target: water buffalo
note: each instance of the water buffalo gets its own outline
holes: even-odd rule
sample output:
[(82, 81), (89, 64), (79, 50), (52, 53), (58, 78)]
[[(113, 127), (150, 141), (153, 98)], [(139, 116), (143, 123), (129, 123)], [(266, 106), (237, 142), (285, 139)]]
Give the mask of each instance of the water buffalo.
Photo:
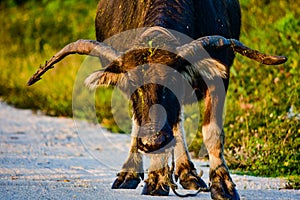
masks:
[[(98, 6), (95, 22), (97, 40), (81, 40), (68, 44), (35, 73), (28, 83), (29, 86), (39, 80), (41, 76), (55, 64), (69, 54), (80, 54), (100, 57), (109, 61), (104, 69), (94, 72), (86, 79), (85, 84), (91, 88), (108, 85), (114, 85), (120, 88), (130, 99), (132, 106), (132, 142), (128, 157), (112, 186), (113, 189), (135, 189), (144, 175), (142, 153), (151, 155), (149, 171), (142, 194), (149, 195), (168, 195), (170, 188), (176, 188), (172, 176), (186, 189), (202, 189), (208, 187), (197, 173), (188, 153), (183, 127), (182, 104), (193, 102), (190, 97), (195, 95), (197, 100), (205, 99), (205, 107), (202, 131), (204, 142), (209, 154), (210, 171), (209, 173), (211, 198), (216, 199), (239, 199), (239, 195), (231, 178), (223, 156), (224, 136), (222, 117), (224, 102), (229, 81), (229, 69), (233, 62), (235, 52), (265, 64), (280, 64), (286, 61), (285, 57), (267, 55), (248, 48), (238, 41), (240, 32), (241, 20), (241, 14), (238, 0), (140, 0), (136, 1), (126, 0), (101, 0)], [(130, 44), (121, 51), (104, 42), (108, 38), (125, 31), (135, 29), (142, 30), (134, 45)], [(168, 161), (170, 156), (175, 158), (175, 169), (169, 166)], [(177, 32), (192, 38), (190, 41), (179, 38)], [(203, 50), (208, 52), (209, 56), (203, 56)]]

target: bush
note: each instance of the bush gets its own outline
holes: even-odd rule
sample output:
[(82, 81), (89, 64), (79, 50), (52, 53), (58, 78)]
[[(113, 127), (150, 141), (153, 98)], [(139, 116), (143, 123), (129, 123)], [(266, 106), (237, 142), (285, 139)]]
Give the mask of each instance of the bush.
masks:
[(239, 56), (237, 58), (232, 69), (232, 77), (227, 99), (225, 127), (226, 136), (226, 155), (230, 168), (245, 171), (255, 175), (275, 176), (296, 175), (300, 173), (299, 164), (300, 154), (298, 150), (300, 146), (300, 141), (299, 137), (300, 129), (300, 120), (297, 116), (300, 111), (300, 102), (298, 101), (300, 92), (300, 85), (298, 78), (300, 74), (299, 65), (300, 28), (299, 7), (299, 1), (259, 1), (249, 0), (247, 1), (242, 1), (243, 21), (243, 27), (241, 37), (241, 41), (249, 46), (271, 54), (286, 55), (289, 59), (286, 64), (279, 66), (265, 66), (258, 64)]

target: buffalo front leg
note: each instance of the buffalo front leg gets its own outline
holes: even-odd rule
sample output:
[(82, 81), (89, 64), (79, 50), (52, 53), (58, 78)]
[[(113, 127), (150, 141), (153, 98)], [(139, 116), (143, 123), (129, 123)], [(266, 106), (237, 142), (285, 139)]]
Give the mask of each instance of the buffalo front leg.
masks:
[(142, 154), (138, 152), (137, 141), (137, 136), (136, 138), (137, 131), (137, 127), (135, 123), (133, 123), (133, 126), (131, 144), (129, 154), (127, 159), (123, 165), (121, 171), (117, 174), (117, 178), (114, 182), (112, 186), (112, 189), (136, 189), (141, 179), (143, 180), (144, 179), (144, 175), (143, 164)]
[[(179, 182), (185, 190), (186, 189), (196, 190), (200, 188), (207, 188), (207, 186), (203, 180), (201, 179), (201, 175), (198, 175), (195, 167), (190, 158), (188, 150), (186, 143), (185, 135), (183, 125), (183, 117), (181, 114), (181, 117), (179, 121), (175, 127), (173, 129), (174, 135), (176, 139), (175, 154), (176, 163), (175, 176), (176, 182), (179, 178)], [(199, 174), (202, 174), (202, 170), (201, 173)]]
[(211, 84), (206, 91), (205, 104), (204, 123), (202, 129), (204, 143), (207, 149), (209, 154), (210, 170), (209, 175), (211, 186), (211, 195), (212, 199), (227, 199), (238, 200), (239, 196), (236, 189), (234, 184), (230, 176), (228, 168), (225, 161), (223, 153), (224, 145), (224, 139), (225, 137), (223, 129), (222, 120), (223, 109), (225, 97), (225, 90), (222, 84), (216, 85)]

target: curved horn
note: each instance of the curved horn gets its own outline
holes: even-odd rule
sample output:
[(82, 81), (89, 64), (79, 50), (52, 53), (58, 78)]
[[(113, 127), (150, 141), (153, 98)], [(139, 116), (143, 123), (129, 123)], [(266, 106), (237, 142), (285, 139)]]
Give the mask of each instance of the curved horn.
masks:
[(41, 66), (40, 67), (37, 71), (29, 80), (27, 84), (29, 86), (40, 80), (42, 75), (47, 71), (52, 68), (53, 68), (53, 65), (57, 63), (67, 56), (71, 54), (89, 55), (92, 56), (98, 57), (103, 56), (109, 60), (110, 61), (116, 60), (123, 54), (109, 46), (104, 43), (99, 42), (94, 40), (83, 40), (81, 39), (67, 45), (57, 53), (48, 61), (46, 61), (45, 65)]
[(212, 47), (217, 49), (220, 48), (231, 48), (236, 52), (240, 53), (242, 55), (254, 60), (263, 64), (270, 65), (276, 65), (281, 64), (287, 61), (287, 57), (283, 56), (270, 55), (262, 53), (256, 50), (251, 49), (243, 44), (239, 41), (235, 39), (227, 39), (221, 36), (215, 35), (217, 36), (209, 36), (198, 38), (200, 39), (195, 40), (188, 44), (176, 48), (176, 50), (180, 56), (184, 57), (189, 55), (193, 55), (198, 50), (203, 47), (204, 48)]

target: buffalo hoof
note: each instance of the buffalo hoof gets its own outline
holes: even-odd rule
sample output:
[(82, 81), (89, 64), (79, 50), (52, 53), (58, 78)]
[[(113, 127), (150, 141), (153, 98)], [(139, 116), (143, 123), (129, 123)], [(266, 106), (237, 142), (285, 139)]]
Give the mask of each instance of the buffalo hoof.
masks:
[(215, 200), (239, 200), (240, 198), (238, 193), (236, 189), (235, 190), (235, 185), (232, 180), (226, 168), (227, 167), (220, 167), (216, 170), (212, 170), (210, 173), (211, 185), (210, 187), (211, 191), (211, 198)]
[(185, 177), (178, 182), (182, 185), (182, 186), (184, 189), (191, 190), (198, 190), (200, 188), (207, 188), (207, 186), (205, 182), (198, 176), (193, 174), (187, 174), (186, 177)]
[(191, 190), (197, 190), (200, 188), (207, 188), (207, 186), (205, 182), (201, 179), (201, 176), (198, 176), (195, 168), (193, 163), (190, 161), (185, 161), (187, 162), (182, 162), (178, 164), (177, 172), (176, 172), (175, 176), (175, 180), (177, 181), (179, 177), (179, 182), (182, 186), (184, 189)]
[(211, 198), (215, 200), (240, 200), (238, 193), (234, 186), (231, 186), (232, 183), (219, 182), (217, 183), (212, 183), (211, 188)]
[(112, 186), (112, 189), (136, 189), (138, 185), (140, 182), (140, 175), (141, 177), (144, 175), (139, 174), (139, 175), (135, 173), (126, 172), (122, 172), (117, 174), (118, 177), (117, 178), (114, 182)]
[(159, 196), (167, 196), (169, 195), (170, 187), (166, 185), (162, 186), (160, 186), (156, 187), (155, 185), (151, 185), (147, 183), (145, 183), (145, 184), (142, 191), (142, 195), (146, 195)]

